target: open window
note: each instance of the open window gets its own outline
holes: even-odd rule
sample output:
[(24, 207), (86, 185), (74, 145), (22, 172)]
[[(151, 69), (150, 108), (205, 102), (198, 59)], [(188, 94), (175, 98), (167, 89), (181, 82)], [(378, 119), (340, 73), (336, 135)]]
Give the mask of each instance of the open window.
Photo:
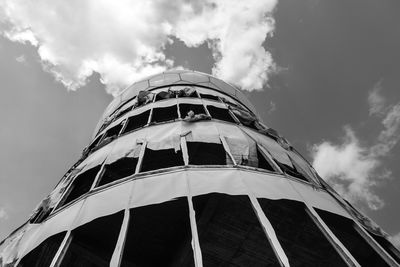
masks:
[(97, 165), (99, 166), (94, 167), (83, 172), (77, 175), (69, 188), (62, 201), (60, 202), (59, 207), (67, 204), (78, 198), (86, 193), (90, 190), (93, 183), (97, 175), (101, 168), (101, 165)]
[(155, 204), (134, 208), (130, 210), (130, 218), (120, 267), (141, 266), (175, 266), (190, 267), (194, 266), (194, 261), (191, 241), (192, 241), (189, 212), (188, 201), (186, 197), (180, 198), (159, 204)]
[(156, 102), (162, 100), (173, 98), (175, 98), (175, 92), (170, 90), (165, 90), (167, 91), (160, 91), (160, 92), (156, 94), (155, 101)]
[(178, 119), (177, 105), (172, 105), (174, 106), (161, 107), (157, 108), (153, 108), (152, 118), (151, 119), (151, 123), (157, 123), (175, 120), (176, 119)]
[(180, 103), (179, 105), (179, 109), (181, 116), (182, 120), (183, 119), (189, 116), (190, 112), (192, 112), (194, 116), (195, 115), (206, 114), (206, 112), (203, 105), (201, 104), (188, 104)]
[(214, 95), (202, 93), (200, 93), (201, 98), (206, 99), (217, 101), (220, 101), (219, 97)]
[(118, 138), (117, 137), (123, 126), (123, 124), (121, 123), (119, 123), (106, 131), (102, 140), (102, 143), (107, 143), (112, 140), (116, 138)]
[(340, 256), (306, 211), (305, 205), (301, 202), (290, 200), (273, 200), (261, 198), (258, 200), (264, 212), (274, 229), (278, 239), (289, 260), (291, 266), (297, 267), (304, 266), (347, 266)]
[(204, 266), (280, 266), (278, 261), (255, 213), (248, 197), (242, 195), (234, 196), (217, 193), (212, 193), (206, 195), (194, 196), (192, 199), (196, 217), (197, 228)]
[(198, 98), (198, 95), (195, 88), (191, 86), (176, 86), (171, 88), (175, 93), (178, 98), (190, 97), (193, 98)]
[(143, 159), (142, 161), (141, 172), (144, 172), (154, 170), (171, 167), (179, 166), (183, 166), (184, 164), (183, 158), (181, 149), (176, 151), (174, 148), (168, 149), (164, 149), (154, 150), (146, 147)]
[(350, 219), (344, 217), (324, 210), (317, 209), (316, 211), (336, 237), (337, 237), (357, 261), (361, 266), (389, 266), (378, 254), (357, 231), (355, 228), (354, 222)]
[(112, 182), (132, 175), (135, 173), (136, 166), (138, 162), (138, 158), (132, 157), (126, 157), (119, 159), (112, 163), (104, 165), (104, 170), (99, 182), (98, 186), (101, 186)]
[(215, 143), (193, 142), (187, 142), (187, 146), (189, 159), (189, 164), (198, 165), (226, 165), (226, 153), (224, 148), (222, 144)]
[(124, 214), (123, 210), (119, 212), (111, 215), (98, 218), (75, 229), (71, 233), (72, 239), (60, 264), (61, 267), (80, 266), (109, 266), (111, 258), (117, 242)]
[(257, 157), (258, 161), (257, 163), (257, 167), (263, 169), (273, 172), (275, 171), (271, 164), (267, 158), (267, 157), (261, 149), (257, 145)]
[(236, 122), (229, 112), (229, 110), (228, 109), (216, 107), (211, 105), (207, 105), (207, 108), (211, 117), (215, 119), (221, 120), (233, 123), (237, 123)]
[[(38, 246), (31, 251), (22, 258), (18, 265), (20, 267), (48, 267), (51, 263), (59, 248), (65, 236), (66, 232), (62, 232), (55, 235), (49, 237), (45, 240)], [(7, 266), (9, 265), (4, 265)]]
[(122, 133), (126, 133), (135, 130), (144, 126), (147, 125), (150, 113), (150, 110), (148, 110), (144, 112), (133, 116), (129, 117), (125, 127)]

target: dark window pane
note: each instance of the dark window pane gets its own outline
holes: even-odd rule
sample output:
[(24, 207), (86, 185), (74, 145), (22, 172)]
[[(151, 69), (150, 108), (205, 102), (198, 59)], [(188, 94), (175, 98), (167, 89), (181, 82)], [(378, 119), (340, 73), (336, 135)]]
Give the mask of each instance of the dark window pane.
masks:
[(274, 169), (264, 156), (258, 148), (257, 149), (258, 164), (258, 168), (260, 168), (265, 169), (270, 171), (274, 171)]
[(187, 198), (185, 197), (164, 203), (135, 208), (130, 210), (130, 218), (121, 265), (122, 267), (139, 266), (152, 266), (156, 267), (163, 266), (194, 266), (194, 262), (191, 241), (192, 241)]
[(289, 175), (300, 179), (308, 182), (308, 179), (293, 166), (289, 166), (278, 161), (275, 161), (284, 173), (285, 173)]
[(150, 112), (150, 110), (148, 110), (140, 114), (128, 118), (127, 124), (124, 130), (123, 129), (123, 133), (129, 132), (147, 125), (148, 120)]
[(214, 193), (210, 194), (193, 197), (193, 203), (196, 214), (196, 219), (200, 245), (202, 252), (204, 266), (280, 266), (251, 205), (250, 201), (247, 196), (233, 196), (222, 194)]
[(90, 151), (97, 146), (102, 137), (102, 135), (101, 135), (97, 137), (88, 148), (89, 152)]
[(381, 236), (376, 235), (370, 232), (369, 233), (376, 242), (384, 249), (385, 249), (388, 254), (392, 256), (392, 257), (396, 262), (400, 264), (400, 251), (392, 244), (385, 238)]
[(187, 142), (187, 146), (189, 159), (189, 164), (198, 165), (226, 165), (226, 153), (223, 147), (223, 145), (214, 143), (191, 142)]
[(109, 138), (109, 139), (113, 139), (117, 137), (119, 133), (122, 128), (122, 124), (119, 124), (115, 126), (106, 131), (106, 133), (104, 135), (103, 141)]
[(71, 187), (68, 192), (66, 197), (65, 197), (62, 205), (65, 205), (81, 196), (89, 191), (93, 183), (95, 178), (101, 167), (102, 166), (97, 166), (82, 173), (78, 175), (72, 183)]
[(38, 246), (23, 257), (18, 265), (18, 266), (23, 267), (43, 267), (50, 266), (51, 263), (65, 236), (66, 231), (52, 236), (48, 238), (44, 241)]
[(348, 266), (343, 260), (310, 217), (305, 210), (304, 204), (300, 202), (289, 200), (280, 200), (258, 199), (261, 206), (267, 217), (271, 223), (277, 235), (279, 241), (289, 260), (291, 266), (322, 266), (324, 267)]
[(212, 100), (219, 101), (219, 97), (213, 95), (207, 94), (200, 94), (201, 98), (208, 99)]
[(121, 107), (121, 109), (117, 114), (115, 119), (117, 119), (121, 117), (132, 110), (132, 106), (129, 106), (123, 109)]
[(162, 91), (157, 94), (155, 100), (155, 102), (166, 99), (175, 98), (175, 93), (173, 91), (169, 91), (170, 90), (166, 91)]
[(112, 215), (110, 215), (98, 218), (75, 229), (71, 232), (72, 240), (61, 263), (61, 267), (79, 266), (98, 267), (108, 267), (115, 247), (117, 242), (124, 214), (123, 210)]
[(364, 239), (359, 233), (355, 230), (353, 221), (347, 218), (325, 211), (317, 209), (317, 212), (333, 233), (342, 243), (349, 251), (361, 266), (389, 266), (377, 253)]
[(181, 118), (185, 118), (188, 115), (189, 111), (193, 111), (195, 115), (198, 114), (206, 114), (206, 112), (203, 105), (197, 104), (179, 104), (179, 108), (181, 116)]
[(146, 148), (143, 159), (141, 168), (141, 172), (160, 169), (165, 168), (177, 166), (183, 166), (184, 164), (181, 150), (176, 151), (176, 153), (174, 149), (169, 149), (153, 150)]
[(236, 123), (236, 122), (230, 114), (228, 110), (229, 109), (225, 109), (216, 107), (209, 105), (208, 104), (207, 108), (212, 118), (221, 120), (229, 122)]
[(104, 168), (104, 171), (101, 178), (98, 186), (101, 186), (120, 179), (134, 174), (135, 172), (136, 166), (138, 162), (138, 158), (129, 157), (125, 157), (118, 160), (110, 164), (106, 164)]
[(158, 122), (162, 122), (174, 120), (178, 118), (177, 107), (175, 104), (174, 106), (158, 108), (154, 108), (153, 110), (151, 122), (156, 123)]

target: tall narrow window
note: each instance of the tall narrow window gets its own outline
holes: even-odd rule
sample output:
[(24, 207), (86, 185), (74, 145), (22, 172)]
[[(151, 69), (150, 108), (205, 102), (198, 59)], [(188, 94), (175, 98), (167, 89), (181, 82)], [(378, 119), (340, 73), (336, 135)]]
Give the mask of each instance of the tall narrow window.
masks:
[(38, 246), (23, 257), (20, 262), (18, 266), (21, 267), (46, 267), (50, 265), (60, 246), (65, 236), (66, 232), (62, 232), (52, 236), (48, 238), (44, 241)]
[(79, 266), (101, 267), (109, 266), (110, 261), (117, 242), (124, 214), (123, 210), (119, 212), (111, 215), (98, 218), (75, 229), (71, 232), (72, 240), (68, 247), (60, 266), (62, 267)]
[(226, 153), (222, 144), (211, 143), (197, 142), (187, 142), (187, 146), (189, 159), (189, 164), (198, 165), (226, 165)]
[(142, 172), (154, 170), (171, 167), (178, 166), (184, 166), (183, 158), (181, 150), (175, 151), (175, 149), (166, 149), (154, 150), (146, 148), (142, 162), (141, 171)]
[(190, 267), (194, 266), (193, 252), (191, 242), (192, 241), (190, 224), (188, 202), (186, 197), (184, 197), (159, 204), (154, 204), (142, 207), (134, 208), (130, 210), (130, 217), (123, 255), (121, 262), (121, 267), (140, 266), (152, 266), (156, 267), (163, 266), (175, 266)]
[(212, 118), (229, 122), (236, 123), (236, 122), (230, 114), (228, 109), (221, 108), (210, 105), (207, 105), (207, 108)]
[(177, 105), (172, 105), (174, 106), (155, 108), (153, 110), (151, 122), (153, 123), (157, 123), (161, 122), (170, 121), (177, 119), (178, 119)]
[(275, 171), (271, 164), (270, 163), (266, 158), (263, 153), (262, 153), (258, 147), (257, 146), (257, 150), (258, 166), (256, 167), (271, 171)]
[(273, 227), (280, 243), (287, 256), (291, 266), (297, 267), (304, 266), (347, 266), (340, 256), (317, 226), (306, 212), (304, 203), (290, 200), (280, 200), (258, 199), (262, 208)]
[(377, 253), (364, 239), (354, 228), (354, 222), (350, 219), (322, 210), (317, 209), (317, 212), (333, 233), (342, 243), (348, 250), (361, 266), (389, 266)]
[(146, 125), (147, 125), (149, 116), (150, 114), (150, 110), (147, 110), (147, 111), (131, 117), (129, 117), (125, 128), (122, 133), (126, 133), (142, 127)]
[(97, 166), (95, 167), (90, 169), (80, 174), (75, 178), (70, 187), (63, 200), (61, 205), (65, 205), (69, 203), (78, 198), (89, 191), (95, 179), (95, 178), (101, 167), (102, 166)]
[(204, 266), (280, 266), (277, 259), (259, 222), (248, 197), (246, 196), (232, 196), (223, 194), (214, 193), (205, 195), (192, 197), (193, 204), (196, 214), (196, 219), (200, 245), (202, 253)]

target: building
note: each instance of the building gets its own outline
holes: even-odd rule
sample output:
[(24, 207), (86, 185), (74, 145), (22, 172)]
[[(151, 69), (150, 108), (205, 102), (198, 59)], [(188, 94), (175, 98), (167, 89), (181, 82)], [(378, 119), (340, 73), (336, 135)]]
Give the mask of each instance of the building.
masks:
[(49, 196), (40, 203), (27, 223), (16, 230), (0, 244), (0, 262), (3, 266), (208, 266), (400, 266), (400, 254), (375, 224), (356, 210), (329, 187), (318, 175), (308, 162), (276, 131), (264, 125), (257, 116), (256, 110), (241, 92), (229, 84), (206, 74), (190, 71), (170, 71), (140, 81), (127, 88), (108, 106), (95, 130), (91, 144), (84, 151), (82, 157), (64, 176)]

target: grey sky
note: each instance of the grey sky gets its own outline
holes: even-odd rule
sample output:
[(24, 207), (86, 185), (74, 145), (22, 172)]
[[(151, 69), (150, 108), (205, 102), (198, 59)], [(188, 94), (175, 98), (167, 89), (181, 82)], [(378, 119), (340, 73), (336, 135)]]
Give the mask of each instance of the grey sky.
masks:
[[(400, 101), (400, 64), (400, 31), (399, 2), (394, 0), (321, 1), (313, 0), (280, 0), (273, 16), (276, 21), (274, 36), (266, 39), (264, 46), (270, 52), (280, 71), (271, 76), (263, 91), (245, 92), (266, 123), (280, 132), (305, 156), (311, 160), (311, 146), (328, 140), (335, 145), (341, 144), (345, 135), (343, 127), (347, 125), (353, 129), (361, 145), (367, 148), (373, 146), (382, 128), (382, 118), (369, 115), (368, 94), (379, 81), (382, 88), (380, 92), (387, 106), (394, 105)], [(2, 86), (0, 93), (0, 108), (3, 120), (0, 135), (0, 240), (24, 222), (35, 206), (46, 196), (68, 168), (78, 159), (82, 150), (88, 143), (98, 119), (111, 98), (105, 91), (97, 74), (92, 75), (87, 85), (74, 92), (68, 91), (48, 73), (43, 70), (35, 47), (12, 42), (1, 36), (0, 41), (0, 75)], [(382, 157), (378, 172), (391, 171), (390, 179), (377, 179), (378, 183), (372, 190), (386, 203), (382, 209), (372, 210), (362, 203), (357, 205), (389, 233), (393, 235), (400, 232), (400, 217), (398, 213), (400, 194), (400, 145), (396, 145), (386, 156)], [(189, 48), (176, 38), (174, 44), (165, 46), (166, 57), (174, 59), (175, 64), (199, 71), (210, 73), (214, 62), (210, 49), (205, 44), (197, 48)]]

